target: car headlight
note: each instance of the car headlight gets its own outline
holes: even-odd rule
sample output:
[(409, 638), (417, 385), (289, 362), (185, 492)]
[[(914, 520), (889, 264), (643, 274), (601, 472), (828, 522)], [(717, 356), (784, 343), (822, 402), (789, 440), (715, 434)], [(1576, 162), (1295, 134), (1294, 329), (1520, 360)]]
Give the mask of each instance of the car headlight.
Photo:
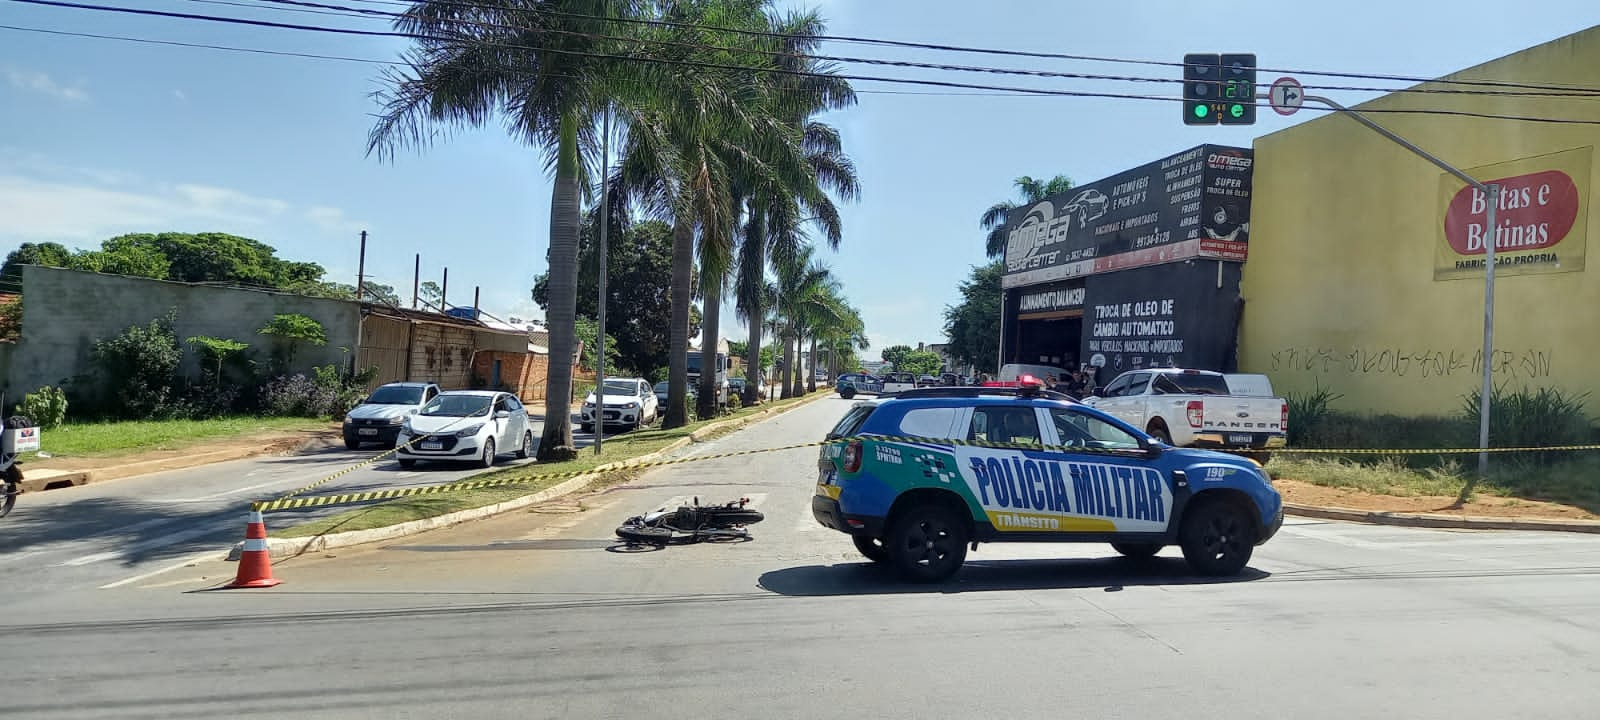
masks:
[(389, 418), (387, 422), (391, 425), (400, 425), (405, 422), (405, 418), (401, 416), (396, 416), (398, 417)]
[(354, 419), (351, 415), (347, 414), (344, 418), (343, 422), (347, 424), (354, 424)]
[(480, 423), (463, 429), (456, 432), (455, 436), (459, 438), (466, 438), (474, 436), (483, 428), (483, 424)]
[(639, 408), (639, 404), (636, 402), (628, 402), (623, 408), (629, 410), (634, 410)]

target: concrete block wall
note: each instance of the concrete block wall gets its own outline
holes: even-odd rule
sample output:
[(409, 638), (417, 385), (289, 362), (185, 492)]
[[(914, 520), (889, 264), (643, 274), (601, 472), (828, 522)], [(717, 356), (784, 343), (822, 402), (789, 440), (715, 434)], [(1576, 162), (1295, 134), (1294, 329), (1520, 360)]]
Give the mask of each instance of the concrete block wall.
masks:
[(313, 365), (346, 364), (357, 349), (360, 305), (352, 301), (308, 297), (276, 292), (189, 284), (38, 266), (23, 267), (23, 335), (13, 354), (9, 378), (10, 391), (17, 393), (30, 392), (44, 385), (59, 385), (62, 381), (90, 371), (90, 352), (97, 341), (116, 336), (131, 326), (144, 324), (176, 309), (174, 329), (185, 350), (184, 371), (195, 372), (195, 356), (185, 340), (193, 336), (215, 336), (247, 343), (262, 363), (270, 356), (272, 340), (256, 332), (276, 314), (300, 313), (321, 322), (329, 340), (324, 347), (301, 346), (296, 353), (293, 371), (309, 373)]

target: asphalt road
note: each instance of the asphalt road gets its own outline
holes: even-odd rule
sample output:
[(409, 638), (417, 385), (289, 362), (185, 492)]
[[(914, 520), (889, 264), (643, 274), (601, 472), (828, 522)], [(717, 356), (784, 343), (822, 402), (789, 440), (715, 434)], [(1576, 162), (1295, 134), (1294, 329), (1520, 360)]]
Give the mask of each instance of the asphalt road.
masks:
[[(12, 513), (0, 521), (0, 602), (35, 604), (56, 591), (102, 587), (178, 564), (197, 555), (226, 548), (243, 537), (245, 513), (250, 501), (273, 498), (378, 455), (382, 450), (374, 445), (360, 451), (346, 451), (342, 446), (293, 456), (262, 457), (22, 495)], [(401, 469), (391, 456), (318, 487), (312, 495), (445, 483), (482, 471), (464, 464), (421, 463), (411, 470)], [(349, 506), (279, 511), (268, 516), (269, 527), (342, 512)], [(575, 443), (582, 448), (593, 444), (593, 434), (575, 432)], [(503, 454), (496, 467), (531, 463)], [(542, 432), (542, 422), (534, 423), (535, 436)]]
[[(623, 488), (379, 545), (280, 561), (274, 571), (284, 585), (261, 591), (210, 591), (233, 571), (226, 562), (202, 563), (111, 589), (63, 593), (64, 602), (0, 621), (0, 655), (7, 658), (14, 689), (0, 713), (46, 718), (365, 717), (639, 718), (643, 716), (805, 718), (841, 715), (865, 717), (1306, 718), (1592, 718), (1600, 686), (1600, 538), (1585, 535), (1414, 530), (1292, 519), (1238, 580), (1195, 580), (1171, 549), (1149, 563), (1124, 561), (1100, 546), (984, 545), (952, 584), (935, 587), (904, 587), (857, 557), (848, 540), (808, 518), (816, 451), (807, 449), (665, 468)], [(710, 501), (747, 495), (768, 515), (750, 542), (617, 553), (611, 529), (626, 516), (693, 494)], [(847, 403), (829, 398), (694, 450), (698, 454), (819, 438)]]

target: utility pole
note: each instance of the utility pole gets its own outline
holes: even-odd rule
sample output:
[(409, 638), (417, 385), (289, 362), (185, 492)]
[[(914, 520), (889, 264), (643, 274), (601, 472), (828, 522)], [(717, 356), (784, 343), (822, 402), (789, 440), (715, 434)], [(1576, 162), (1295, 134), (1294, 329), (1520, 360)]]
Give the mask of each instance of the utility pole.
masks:
[(359, 302), (363, 299), (364, 295), (363, 290), (364, 276), (364, 267), (367, 239), (368, 232), (364, 230), (360, 232), (360, 246), (358, 264), (358, 272), (355, 293), (355, 299)]
[(480, 295), (481, 286), (475, 286), (474, 290), (473, 311), (473, 319), (475, 320), (479, 319)]
[(595, 423), (594, 451), (597, 456), (601, 454), (604, 431), (606, 335), (608, 224), (609, 215), (608, 198), (609, 143), (611, 112), (608, 104), (603, 118), (601, 183), (602, 189), (600, 204), (600, 230), (598, 246), (598, 316), (596, 378), (596, 393), (597, 401)]
[[(1493, 382), (1494, 291), (1495, 287), (1497, 228), (1497, 212), (1501, 188), (1497, 183), (1485, 183), (1429, 153), (1360, 113), (1328, 98), (1305, 94), (1302, 100), (1319, 102), (1353, 119), (1441, 169), (1482, 193), (1486, 197), (1485, 240), (1485, 285), (1480, 398), (1478, 402), (1479, 417), (1478, 474), (1480, 478), (1487, 475), (1489, 460), (1489, 436)], [(1275, 108), (1283, 103), (1283, 96), (1269, 93), (1257, 96), (1273, 102)], [(1459, 498), (1464, 502), (1474, 485), (1470, 480)], [(1290, 110), (1281, 114), (1291, 114), (1298, 107), (1290, 89)], [(1290, 80), (1296, 90), (1299, 84), (1287, 78), (1279, 81)]]
[(438, 311), (442, 314), (447, 306), (448, 272), (448, 267), (444, 267), (440, 296), (438, 303)]
[(420, 284), (420, 252), (415, 255), (413, 282), (413, 299), (412, 308), (414, 311), (418, 307)]

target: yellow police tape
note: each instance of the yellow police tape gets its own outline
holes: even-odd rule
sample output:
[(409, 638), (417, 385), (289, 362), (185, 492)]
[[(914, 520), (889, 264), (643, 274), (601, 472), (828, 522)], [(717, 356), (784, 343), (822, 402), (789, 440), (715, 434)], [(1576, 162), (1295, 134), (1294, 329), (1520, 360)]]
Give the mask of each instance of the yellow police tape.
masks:
[[(522, 484), (545, 480), (569, 479), (585, 475), (659, 467), (847, 443), (857, 440), (870, 440), (878, 442), (914, 443), (1008, 449), (1130, 456), (1143, 454), (1143, 450), (979, 441), (909, 436), (865, 435), (789, 445), (679, 458), (634, 462), (623, 461), (582, 470), (472, 480), (429, 486), (410, 487), (326, 496), (295, 497), (300, 494), (360, 468), (365, 467), (398, 450), (392, 450), (273, 500), (252, 502), (251, 510), (262, 512), (359, 503)], [(1385, 455), (1505, 453), (1600, 450), (1600, 444), (1559, 446), (1429, 449), (1350, 449), (1328, 448), (1305, 449), (1283, 448), (1262, 449), (1258, 452), (1277, 454)]]

